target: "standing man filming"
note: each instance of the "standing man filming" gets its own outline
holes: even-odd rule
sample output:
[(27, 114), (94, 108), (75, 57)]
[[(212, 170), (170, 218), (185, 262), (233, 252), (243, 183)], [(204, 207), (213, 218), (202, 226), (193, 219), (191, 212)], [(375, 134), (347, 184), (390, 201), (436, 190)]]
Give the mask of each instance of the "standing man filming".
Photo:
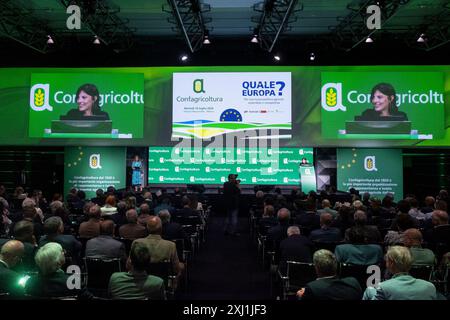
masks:
[(224, 235), (239, 235), (237, 232), (238, 217), (239, 203), (240, 190), (239, 186), (240, 180), (236, 180), (238, 174), (228, 174), (228, 181), (224, 183), (224, 199), (227, 212), (227, 216), (224, 231)]

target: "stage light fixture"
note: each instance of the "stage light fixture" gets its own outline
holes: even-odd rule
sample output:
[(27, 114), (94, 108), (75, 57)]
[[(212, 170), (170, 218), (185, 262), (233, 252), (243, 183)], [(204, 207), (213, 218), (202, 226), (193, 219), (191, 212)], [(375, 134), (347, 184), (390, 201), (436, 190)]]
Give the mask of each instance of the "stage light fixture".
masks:
[(426, 41), (426, 35), (423, 33), (422, 33), (417, 40), (418, 43), (425, 43)]
[(93, 42), (94, 44), (98, 45), (102, 44), (101, 43), (99, 39), (98, 36), (95, 36), (95, 38)]
[(274, 55), (274, 60), (276, 61), (280, 61), (281, 60), (281, 56), (279, 55)]
[(211, 42), (209, 38), (209, 32), (210, 31), (206, 30), (205, 29), (204, 36), (203, 44), (207, 45), (211, 44)]
[(369, 36), (368, 36), (365, 41), (367, 43), (373, 43), (374, 42), (372, 38)]
[(54, 41), (50, 35), (47, 35), (47, 44), (54, 44)]
[(309, 61), (314, 61), (316, 57), (314, 52), (313, 51), (310, 55), (309, 59), (311, 60)]
[(258, 28), (255, 28), (253, 34), (253, 36), (251, 40), (251, 43), (255, 43), (255, 44), (259, 43), (258, 36), (259, 32)]
[(181, 55), (180, 59), (182, 62), (186, 62), (188, 60), (188, 56), (186, 54), (182, 54), (184, 55)]

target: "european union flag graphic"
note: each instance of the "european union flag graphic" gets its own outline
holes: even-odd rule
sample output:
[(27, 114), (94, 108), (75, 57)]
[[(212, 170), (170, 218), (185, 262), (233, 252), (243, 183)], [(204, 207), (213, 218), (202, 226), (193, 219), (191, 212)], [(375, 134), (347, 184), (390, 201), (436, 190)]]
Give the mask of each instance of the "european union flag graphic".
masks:
[(238, 111), (235, 109), (225, 109), (227, 110), (223, 111), (220, 117), (220, 121), (222, 122), (226, 121), (231, 122), (242, 122), (242, 116), (239, 111)]

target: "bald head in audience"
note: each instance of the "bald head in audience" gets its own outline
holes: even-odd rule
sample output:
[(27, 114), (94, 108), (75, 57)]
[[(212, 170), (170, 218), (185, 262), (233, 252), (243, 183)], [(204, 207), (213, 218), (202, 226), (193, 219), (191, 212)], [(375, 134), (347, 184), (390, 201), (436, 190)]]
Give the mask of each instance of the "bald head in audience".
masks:
[(24, 246), (22, 242), (17, 240), (10, 240), (3, 245), (0, 252), (0, 260), (1, 260), (7, 264), (8, 268), (11, 268), (18, 264), (21, 260), (24, 254)]
[(448, 216), (447, 212), (440, 210), (434, 210), (432, 214), (432, 224), (435, 226), (448, 224)]
[(160, 235), (162, 234), (162, 224), (161, 219), (157, 216), (151, 216), (147, 221), (147, 227), (149, 234), (153, 234)]
[(290, 219), (290, 211), (286, 208), (280, 208), (277, 214), (278, 220), (281, 223), (288, 223)]
[(419, 230), (414, 228), (411, 228), (406, 230), (403, 234), (403, 244), (407, 247), (420, 247), (422, 243), (422, 234)]
[(100, 222), (100, 234), (103, 235), (114, 236), (114, 230), (115, 226), (113, 221), (111, 220), (105, 220)]
[(137, 212), (135, 209), (130, 209), (126, 211), (126, 216), (128, 223), (131, 223), (136, 224), (138, 219)]
[(333, 219), (332, 215), (329, 213), (322, 213), (320, 216), (320, 224), (323, 229), (329, 228), (332, 223)]

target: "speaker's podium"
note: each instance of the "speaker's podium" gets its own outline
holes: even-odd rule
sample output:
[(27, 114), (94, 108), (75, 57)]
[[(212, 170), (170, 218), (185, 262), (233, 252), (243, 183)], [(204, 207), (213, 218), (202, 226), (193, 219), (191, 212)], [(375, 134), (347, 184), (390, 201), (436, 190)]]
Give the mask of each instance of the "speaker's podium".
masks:
[[(104, 116), (94, 116), (73, 118), (61, 115), (60, 120), (52, 120), (50, 128), (44, 130), (44, 137), (65, 138), (119, 138), (120, 136), (117, 129), (112, 129), (112, 121)], [(129, 136), (121, 135), (125, 138)]]
[(346, 133), (349, 134), (409, 134), (411, 131), (411, 121), (397, 121), (393, 120), (389, 121), (367, 121), (357, 120), (355, 121), (346, 121)]
[(112, 133), (112, 120), (52, 120), (51, 125), (51, 132), (54, 133)]
[(315, 169), (313, 165), (311, 164), (303, 164), (299, 166), (299, 173), (301, 188), (302, 191), (306, 193), (317, 190)]

